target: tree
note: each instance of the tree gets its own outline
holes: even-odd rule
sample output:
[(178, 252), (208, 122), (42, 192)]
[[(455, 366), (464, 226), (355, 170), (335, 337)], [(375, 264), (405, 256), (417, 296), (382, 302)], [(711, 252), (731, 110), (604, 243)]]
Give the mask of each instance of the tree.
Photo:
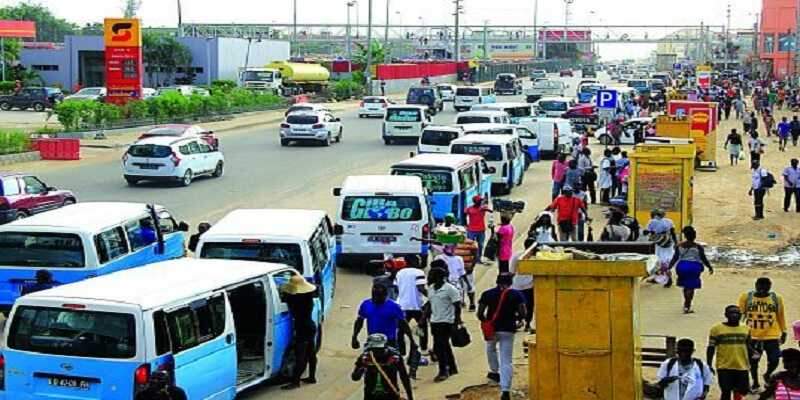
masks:
[[(148, 32), (143, 33), (143, 55), (146, 72), (151, 83), (156, 85), (165, 84), (173, 79), (178, 67), (183, 67), (186, 71), (191, 64), (192, 60), (191, 53), (187, 46), (179, 42), (171, 35)], [(166, 75), (161, 76), (162, 73)]]
[[(374, 39), (370, 47), (369, 45), (369, 50), (372, 54), (372, 64), (380, 64), (386, 62), (386, 50), (381, 42)], [(367, 57), (368, 54), (366, 45), (360, 43), (356, 43), (357, 49), (353, 56), (354, 62), (361, 65), (366, 65)]]
[(14, 6), (8, 6), (0, 8), (0, 19), (25, 20), (36, 22), (37, 36), (36, 40), (43, 42), (63, 42), (66, 35), (70, 35), (75, 33), (77, 29), (76, 25), (63, 19), (55, 17), (48, 9), (41, 5), (24, 2)]
[(140, 7), (142, 3), (142, 0), (125, 0), (124, 3), (123, 14), (125, 18), (132, 18), (136, 16)]

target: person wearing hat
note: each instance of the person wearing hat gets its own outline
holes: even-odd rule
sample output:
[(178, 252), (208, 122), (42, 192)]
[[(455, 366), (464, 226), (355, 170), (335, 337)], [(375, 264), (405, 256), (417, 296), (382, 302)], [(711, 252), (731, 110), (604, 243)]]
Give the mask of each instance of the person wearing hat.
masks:
[(478, 247), (477, 258), (476, 256), (477, 262), (483, 264), (483, 250), (485, 239), (486, 224), (485, 219), (486, 214), (493, 211), (484, 203), (483, 199), (480, 195), (476, 195), (472, 198), (473, 204), (465, 210), (465, 212), (467, 219), (467, 237), (477, 243)]
[(562, 194), (555, 199), (546, 209), (548, 211), (554, 211), (557, 215), (557, 224), (559, 228), (559, 238), (563, 241), (569, 240), (573, 241), (577, 241), (577, 232), (576, 228), (580, 219), (581, 210), (586, 208), (585, 203), (578, 198), (573, 196), (573, 188), (569, 186), (565, 186), (562, 191)]
[[(298, 274), (291, 277), (288, 283), (281, 286), (282, 299), (287, 305), (293, 321), (293, 334), (296, 363), (289, 383), (281, 388), (287, 390), (299, 388), (301, 382), (312, 384), (316, 383), (317, 352), (321, 344), (317, 342), (317, 338), (321, 336), (321, 326), (317, 326), (313, 319), (314, 300), (317, 296), (317, 286), (306, 281), (304, 277)], [(309, 376), (301, 380), (301, 376), (305, 370), (308, 365)]]
[(655, 253), (660, 263), (657, 273), (666, 277), (665, 287), (670, 287), (672, 284), (672, 275), (669, 267), (675, 252), (674, 246), (677, 241), (677, 237), (674, 224), (670, 219), (665, 217), (665, 213), (662, 209), (656, 208), (651, 211), (651, 218), (643, 234), (648, 236), (650, 241), (655, 242)]
[(398, 383), (401, 382), (406, 393), (406, 400), (413, 400), (413, 392), (410, 377), (404, 363), (403, 358), (397, 351), (390, 347), (386, 335), (376, 333), (368, 336), (363, 353), (358, 358), (355, 363), (354, 369), (351, 374), (351, 379), (355, 381), (364, 380), (364, 400), (398, 400), (402, 399)]
[(152, 373), (146, 389), (140, 392), (136, 395), (135, 400), (187, 400), (187, 396), (183, 390), (173, 385), (168, 371), (159, 370)]

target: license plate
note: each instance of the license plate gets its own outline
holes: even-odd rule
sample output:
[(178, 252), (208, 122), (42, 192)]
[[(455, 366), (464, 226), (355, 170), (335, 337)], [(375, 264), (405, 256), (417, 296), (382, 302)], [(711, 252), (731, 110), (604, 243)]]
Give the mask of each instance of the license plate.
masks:
[(375, 242), (387, 244), (390, 243), (395, 242), (397, 241), (397, 237), (393, 236), (369, 236), (368, 239), (369, 242)]
[(409, 126), (396, 126), (395, 129), (398, 130), (408, 130), (412, 128)]
[(142, 169), (154, 170), (159, 168), (159, 165), (153, 164), (144, 164), (139, 167)]
[(81, 379), (75, 378), (65, 378), (49, 377), (48, 380), (48, 384), (51, 386), (59, 387), (76, 389), (81, 390), (90, 390), (90, 384), (88, 380)]

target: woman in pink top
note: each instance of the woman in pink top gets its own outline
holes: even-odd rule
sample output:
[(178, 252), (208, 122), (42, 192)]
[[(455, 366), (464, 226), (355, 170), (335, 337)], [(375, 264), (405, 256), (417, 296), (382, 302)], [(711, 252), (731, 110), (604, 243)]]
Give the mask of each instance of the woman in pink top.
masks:
[(505, 214), (501, 216), (501, 226), (497, 229), (496, 234), (498, 238), (498, 266), (500, 274), (509, 273), (509, 263), (513, 253), (513, 239), (515, 234), (513, 225), (511, 223), (511, 216)]
[(553, 182), (552, 189), (552, 199), (554, 199), (560, 194), (562, 187), (564, 183), (564, 179), (566, 172), (568, 168), (568, 164), (566, 160), (567, 156), (564, 152), (557, 155), (557, 159), (553, 161), (551, 168), (551, 178)]
[(775, 399), (776, 400), (795, 400), (800, 399), (800, 351), (790, 348), (783, 350), (781, 356), (785, 370), (772, 376), (765, 389), (761, 394), (759, 398), (761, 400)]

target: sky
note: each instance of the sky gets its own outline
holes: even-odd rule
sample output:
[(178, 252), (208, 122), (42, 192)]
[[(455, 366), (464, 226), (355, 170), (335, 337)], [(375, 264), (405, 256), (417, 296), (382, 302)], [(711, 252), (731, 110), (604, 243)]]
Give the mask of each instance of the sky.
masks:
[[(699, 24), (724, 25), (726, 21), (726, 7), (731, 4), (731, 24), (733, 28), (751, 28), (761, 7), (761, 0), (573, 0), (571, 22), (579, 24), (646, 24), (690, 25)], [(292, 21), (292, 0), (182, 0), (184, 22), (199, 23), (288, 23)], [(415, 24), (452, 24), (452, 0), (373, 0), (373, 22), (382, 24), (385, 20), (386, 2), (390, 2), (392, 23)], [(478, 25), (488, 20), (490, 24), (532, 24), (535, 0), (461, 0), (464, 7), (463, 23)], [(120, 16), (124, 0), (27, 0), (47, 6), (58, 16), (77, 23), (100, 22), (105, 17)], [(346, 0), (296, 0), (298, 5), (298, 21), (310, 23), (345, 23), (347, 16)], [(143, 0), (139, 14), (146, 26), (177, 26), (176, 0)], [(540, 25), (564, 24), (564, 0), (538, 0), (539, 7), (538, 20)], [(615, 58), (641, 52), (643, 58), (653, 46), (621, 45), (604, 45), (599, 49), (603, 58)], [(358, 5), (361, 22), (366, 22), (368, 0), (360, 0)], [(0, 0), (0, 6), (18, 4), (18, 0)]]

